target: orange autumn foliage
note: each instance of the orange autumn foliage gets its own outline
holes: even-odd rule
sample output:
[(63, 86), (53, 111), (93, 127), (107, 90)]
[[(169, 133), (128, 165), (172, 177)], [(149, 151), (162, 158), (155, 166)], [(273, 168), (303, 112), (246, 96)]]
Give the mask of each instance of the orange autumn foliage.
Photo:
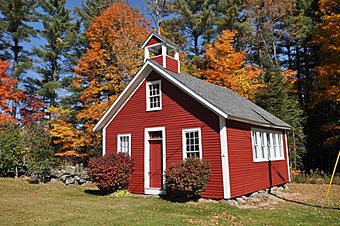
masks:
[(259, 92), (264, 86), (260, 77), (263, 71), (260, 68), (245, 62), (246, 58), (245, 52), (237, 52), (233, 47), (234, 38), (236, 34), (228, 30), (224, 30), (218, 39), (216, 39), (214, 43), (208, 45), (205, 54), (207, 65), (207, 69), (201, 70), (198, 75), (209, 82), (228, 88), (242, 96), (252, 101), (255, 101), (255, 94)]
[(18, 90), (14, 87), (16, 87), (18, 82), (17, 80), (10, 77), (7, 73), (9, 66), (9, 62), (0, 60), (0, 123), (11, 122), (16, 122), (16, 120), (11, 116), (12, 114), (13, 109), (10, 104), (14, 101), (22, 100), (22, 99), (26, 98), (24, 91), (20, 90)]
[(337, 10), (339, 2), (335, 0), (320, 0), (319, 2), (322, 19), (318, 26), (319, 30), (314, 37), (313, 43), (320, 46), (320, 50), (322, 53), (321, 62), (315, 70), (317, 74), (316, 80), (317, 88), (317, 92), (313, 92), (313, 100), (315, 105), (321, 102), (339, 102), (340, 100), (340, 29), (340, 15)]
[[(320, 129), (329, 135), (323, 144), (337, 148), (338, 148), (340, 126), (339, 125), (339, 114), (338, 109), (340, 98), (340, 24), (339, 1), (335, 0), (319, 0), (319, 4), (321, 16), (321, 21), (318, 25), (318, 31), (314, 36), (312, 41), (320, 48), (320, 59), (318, 65), (315, 69), (316, 77), (314, 82), (315, 86), (315, 91), (311, 94), (312, 102), (310, 107), (315, 109), (327, 105), (332, 107), (329, 109), (334, 109), (334, 116), (325, 124), (321, 125)], [(331, 114), (333, 112), (327, 109), (327, 114)]]
[(78, 147), (77, 142), (79, 139), (80, 134), (79, 133), (74, 127), (74, 126), (69, 120), (72, 113), (72, 111), (68, 109), (64, 109), (63, 107), (51, 107), (47, 109), (51, 117), (49, 121), (49, 124), (51, 127), (50, 131), (49, 131), (54, 143), (61, 146), (60, 149), (64, 152), (78, 150)]
[[(81, 126), (78, 130), (78, 136), (74, 137), (74, 144), (80, 149), (85, 150), (98, 150), (101, 144), (101, 133), (93, 133), (92, 129), (99, 120), (105, 111), (115, 100), (135, 74), (143, 62), (143, 55), (140, 45), (145, 39), (148, 33), (147, 24), (143, 17), (137, 12), (124, 3), (119, 2), (106, 9), (102, 14), (94, 19), (87, 32), (88, 47), (86, 52), (77, 64), (75, 69), (76, 79), (73, 84), (78, 87), (82, 87), (83, 91), (80, 97), (82, 110), (75, 116)], [(61, 143), (65, 143), (65, 150), (70, 148), (68, 138), (62, 136), (63, 130), (55, 131), (55, 135), (59, 137)], [(58, 122), (64, 127), (66, 131), (70, 130), (70, 125), (65, 122)]]

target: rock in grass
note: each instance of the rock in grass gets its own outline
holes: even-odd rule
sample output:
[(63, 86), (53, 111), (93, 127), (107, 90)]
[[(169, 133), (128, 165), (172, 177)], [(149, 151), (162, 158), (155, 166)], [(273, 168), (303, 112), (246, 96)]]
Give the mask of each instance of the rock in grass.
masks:
[(238, 198), (237, 196), (236, 201), (239, 205), (242, 205), (246, 203), (246, 202), (243, 198), (239, 197)]
[(238, 205), (237, 201), (230, 199), (232, 200), (227, 200), (227, 204), (231, 206), (238, 206), (239, 204)]
[(245, 196), (241, 196), (245, 201), (249, 199), (249, 197)]
[(65, 183), (66, 185), (73, 184), (75, 180), (74, 179), (73, 177), (70, 177), (66, 179)]

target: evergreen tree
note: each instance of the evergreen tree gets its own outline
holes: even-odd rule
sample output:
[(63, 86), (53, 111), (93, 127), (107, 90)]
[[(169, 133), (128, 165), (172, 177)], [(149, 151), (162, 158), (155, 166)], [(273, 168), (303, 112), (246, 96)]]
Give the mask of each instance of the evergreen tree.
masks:
[(86, 0), (82, 5), (80, 8), (76, 8), (75, 11), (82, 19), (82, 22), (84, 26), (84, 30), (87, 31), (94, 18), (94, 17), (99, 16), (102, 12), (113, 4), (119, 2), (126, 2), (122, 0)]
[(42, 97), (47, 107), (59, 105), (58, 104), (60, 100), (59, 94), (65, 90), (67, 84), (70, 84), (70, 80), (69, 76), (73, 76), (70, 73), (78, 56), (75, 47), (78, 40), (78, 34), (80, 25), (78, 21), (71, 17), (71, 13), (65, 6), (67, 0), (41, 0), (41, 7), (43, 11), (41, 18), (43, 24), (43, 28), (39, 35), (46, 43), (38, 48), (33, 48), (33, 52), (38, 59), (36, 69), (40, 77), (41, 78), (28, 78), (29, 85), (27, 90), (38, 93)]
[(214, 0), (174, 0), (169, 2), (168, 10), (173, 16), (170, 18), (165, 20), (163, 26), (170, 26), (170, 28), (166, 28), (166, 30), (172, 30), (171, 25), (183, 34), (187, 39), (187, 50), (197, 56), (201, 55), (203, 50), (202, 48), (206, 43), (210, 43), (223, 29), (231, 29), (238, 16), (242, 0), (224, 0), (220, 1)]
[(266, 110), (292, 126), (292, 130), (288, 133), (288, 143), (290, 151), (290, 156), (292, 167), (296, 169), (302, 167), (302, 158), (305, 151), (305, 136), (303, 130), (303, 125), (305, 119), (303, 115), (303, 111), (300, 107), (296, 94), (292, 92), (293, 80), (293, 75), (288, 72), (287, 74), (281, 74), (279, 69), (271, 73), (267, 72), (266, 78), (267, 86), (265, 90), (257, 94), (256, 99), (256, 103), (260, 106)]
[[(13, 0), (9, 1), (5, 0), (0, 0), (0, 12), (1, 16), (0, 21), (0, 58), (3, 60), (9, 60), (11, 63), (11, 76), (18, 81), (17, 87), (22, 83), (24, 75), (29, 67), (31, 66), (31, 60), (29, 57), (29, 50), (25, 49), (22, 44), (25, 42), (30, 42), (31, 38), (36, 35), (36, 31), (29, 22), (34, 22), (38, 19), (36, 16), (37, 0)], [(17, 116), (17, 107), (19, 103), (17, 100), (12, 103), (13, 108), (12, 115), (15, 119)]]

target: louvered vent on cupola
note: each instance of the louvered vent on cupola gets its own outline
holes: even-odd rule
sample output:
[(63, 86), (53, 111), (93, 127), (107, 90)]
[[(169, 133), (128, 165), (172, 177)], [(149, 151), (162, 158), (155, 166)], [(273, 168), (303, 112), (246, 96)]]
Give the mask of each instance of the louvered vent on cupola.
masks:
[(165, 68), (176, 73), (180, 73), (180, 66), (179, 55), (180, 47), (171, 41), (164, 37), (160, 35), (155, 33), (151, 33), (141, 47), (144, 48), (145, 56), (144, 61), (145, 59), (145, 61), (149, 59), (154, 61), (158, 63), (164, 67)]

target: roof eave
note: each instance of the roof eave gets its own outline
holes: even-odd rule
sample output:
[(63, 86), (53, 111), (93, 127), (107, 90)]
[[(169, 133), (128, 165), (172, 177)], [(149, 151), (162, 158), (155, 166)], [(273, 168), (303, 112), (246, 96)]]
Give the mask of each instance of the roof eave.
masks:
[(277, 125), (273, 124), (269, 124), (252, 120), (242, 118), (235, 116), (229, 115), (228, 119), (236, 121), (248, 123), (254, 125), (265, 127), (272, 128), (288, 130), (291, 130), (292, 128), (291, 126), (287, 124), (289, 126)]
[(127, 86), (114, 102), (110, 107), (104, 114), (98, 122), (93, 129), (93, 132), (97, 132), (107, 126), (107, 125), (112, 119), (115, 114), (126, 101), (129, 97), (125, 97), (130, 94), (136, 89), (133, 89), (133, 86), (137, 86), (142, 82), (137, 80), (143, 80), (140, 75), (144, 72), (146, 67), (151, 64), (147, 60), (144, 64), (136, 74), (133, 79), (129, 82)]
[(154, 36), (159, 39), (163, 42), (167, 44), (169, 46), (179, 51), (180, 49), (181, 51), (181, 47), (171, 41), (167, 39), (168, 40), (163, 40), (165, 37), (164, 38), (157, 34), (153, 32), (151, 32), (147, 38), (141, 46), (142, 49), (145, 48), (147, 43), (148, 43), (152, 36)]

